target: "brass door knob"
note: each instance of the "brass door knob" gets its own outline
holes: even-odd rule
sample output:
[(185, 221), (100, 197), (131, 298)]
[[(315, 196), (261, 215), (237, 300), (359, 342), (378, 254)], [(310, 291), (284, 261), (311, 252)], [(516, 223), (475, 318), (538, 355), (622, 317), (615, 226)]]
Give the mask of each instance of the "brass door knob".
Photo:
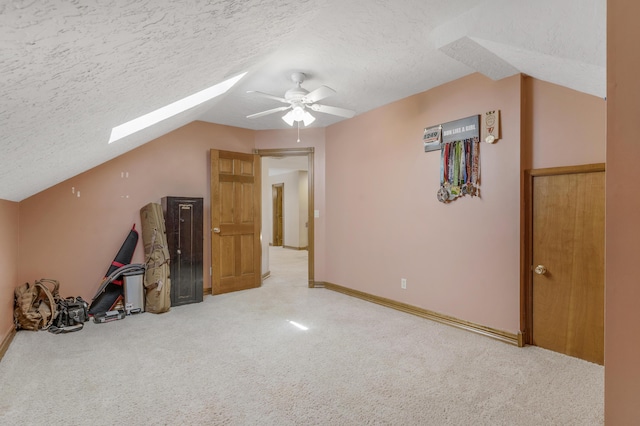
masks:
[(546, 274), (547, 270), (545, 266), (543, 265), (539, 265), (535, 267), (534, 272), (539, 275), (543, 275)]

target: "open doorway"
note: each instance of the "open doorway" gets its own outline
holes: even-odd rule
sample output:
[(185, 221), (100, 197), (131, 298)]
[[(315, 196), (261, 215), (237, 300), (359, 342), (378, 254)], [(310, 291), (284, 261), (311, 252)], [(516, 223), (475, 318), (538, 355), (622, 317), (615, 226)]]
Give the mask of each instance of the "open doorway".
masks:
[[(261, 232), (262, 256), (262, 276), (263, 280), (280, 270), (283, 274), (287, 269), (284, 264), (296, 258), (296, 264), (300, 266), (303, 259), (309, 288), (314, 286), (313, 255), (314, 251), (313, 200), (313, 148), (304, 148), (300, 149), (281, 149), (255, 150), (261, 157), (262, 167), (262, 228)], [(278, 191), (281, 191), (282, 213), (277, 213)], [(278, 229), (278, 215), (282, 218), (281, 233)], [(275, 266), (274, 262), (284, 263)], [(278, 233), (282, 236), (281, 242)]]

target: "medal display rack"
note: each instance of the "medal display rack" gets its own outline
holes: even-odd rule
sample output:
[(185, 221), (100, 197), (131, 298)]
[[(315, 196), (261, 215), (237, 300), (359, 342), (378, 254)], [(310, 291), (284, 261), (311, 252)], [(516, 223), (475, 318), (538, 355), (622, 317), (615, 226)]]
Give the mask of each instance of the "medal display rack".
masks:
[(480, 196), (479, 179), (480, 151), (479, 147), (480, 137), (480, 115), (475, 115), (469, 117), (445, 123), (425, 129), (423, 138), (426, 152), (434, 150), (434, 145), (439, 146), (441, 155), (440, 164), (440, 187), (437, 192), (437, 197), (440, 202), (447, 203), (465, 195), (474, 196)]
[(437, 197), (440, 202), (447, 203), (452, 201), (459, 197), (467, 195), (472, 196), (480, 196), (479, 179), (479, 137), (475, 137), (467, 139), (443, 143), (441, 147), (440, 176), (440, 187), (437, 193)]

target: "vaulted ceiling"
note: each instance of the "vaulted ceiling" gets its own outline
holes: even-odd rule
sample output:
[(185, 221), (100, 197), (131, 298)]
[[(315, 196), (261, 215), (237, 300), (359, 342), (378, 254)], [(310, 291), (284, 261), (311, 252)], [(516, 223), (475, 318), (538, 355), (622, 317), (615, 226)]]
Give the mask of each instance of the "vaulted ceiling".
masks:
[[(520, 73), (600, 97), (606, 97), (606, 0), (276, 0), (98, 0), (90, 2), (50, 0), (0, 1), (0, 199), (18, 201), (102, 163), (192, 121), (199, 120), (257, 130), (287, 128), (279, 113), (249, 120), (245, 116), (282, 105), (278, 101), (246, 93), (259, 90), (280, 97), (294, 85), (289, 77), (297, 70), (308, 75), (302, 86), (311, 91), (324, 84), (338, 92), (321, 103), (362, 113), (475, 72), (497, 79)], [(107, 144), (112, 128), (243, 72), (248, 72), (231, 90), (219, 97), (112, 144)], [(315, 112), (312, 127), (331, 125), (344, 118)]]

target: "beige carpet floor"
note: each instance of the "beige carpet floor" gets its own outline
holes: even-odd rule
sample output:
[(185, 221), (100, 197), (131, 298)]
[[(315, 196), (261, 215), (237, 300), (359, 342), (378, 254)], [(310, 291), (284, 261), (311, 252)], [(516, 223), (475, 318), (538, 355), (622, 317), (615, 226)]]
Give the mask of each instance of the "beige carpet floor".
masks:
[(168, 313), (160, 315), (145, 313), (107, 324), (88, 323), (83, 331), (65, 335), (19, 331), (0, 364), (0, 424), (8, 425), (442, 425), (603, 425), (603, 367), (534, 347), (518, 348), (484, 337), (324, 289), (307, 288), (306, 252), (271, 248), (271, 277), (258, 289), (205, 298), (202, 303), (172, 308)]

